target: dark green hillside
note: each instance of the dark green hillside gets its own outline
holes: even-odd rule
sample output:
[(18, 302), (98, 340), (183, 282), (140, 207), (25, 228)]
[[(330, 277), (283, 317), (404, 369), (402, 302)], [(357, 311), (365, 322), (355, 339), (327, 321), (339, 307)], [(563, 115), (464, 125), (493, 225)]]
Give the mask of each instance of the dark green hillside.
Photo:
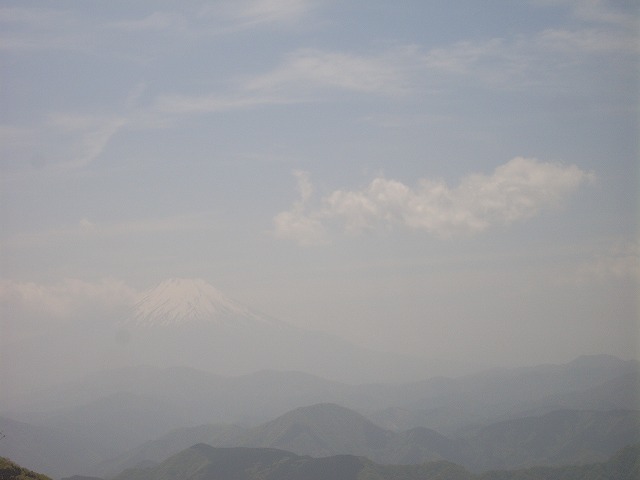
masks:
[(24, 468), (5, 458), (0, 457), (0, 480), (51, 480), (50, 478), (42, 474), (40, 474)]

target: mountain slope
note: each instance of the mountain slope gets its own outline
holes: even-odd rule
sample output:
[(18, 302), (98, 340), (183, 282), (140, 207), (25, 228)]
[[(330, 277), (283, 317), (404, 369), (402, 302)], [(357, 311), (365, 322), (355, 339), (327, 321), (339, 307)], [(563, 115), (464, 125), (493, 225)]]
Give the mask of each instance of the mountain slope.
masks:
[(623, 447), (640, 441), (640, 411), (627, 411), (617, 410), (605, 412), (570, 410), (560, 410), (538, 417), (528, 417), (501, 422), (485, 427), (469, 438), (464, 465), (476, 472), (489, 469), (520, 468), (538, 465), (560, 465), (581, 464), (604, 460)]
[(138, 363), (168, 366), (188, 366), (207, 371), (241, 374), (261, 369), (290, 370), (302, 371), (340, 380), (370, 380), (419, 378), (428, 366), (428, 362), (423, 359), (372, 351), (327, 334), (305, 330), (256, 312), (232, 300), (210, 285), (200, 279), (170, 279), (149, 290), (133, 308), (129, 318), (119, 324), (121, 338), (127, 338), (123, 354)]
[(198, 444), (171, 457), (161, 464), (151, 468), (125, 471), (113, 480), (116, 480), (302, 480), (465, 480), (637, 480), (640, 470), (640, 446), (634, 446), (623, 449), (605, 462), (575, 467), (539, 467), (526, 470), (504, 471), (494, 471), (481, 474), (472, 474), (460, 466), (447, 462), (430, 462), (419, 465), (379, 465), (362, 457), (346, 455), (318, 458), (300, 456), (282, 450), (245, 448), (216, 448), (202, 444)]
[(362, 455), (372, 457), (386, 446), (390, 438), (390, 432), (378, 427), (361, 415), (353, 411), (335, 404), (318, 404), (307, 407), (301, 407), (259, 427), (252, 429), (245, 434), (241, 444), (247, 446), (276, 448), (316, 457), (343, 454)]
[(29, 389), (52, 383), (52, 379), (70, 380), (105, 369), (108, 364), (124, 368), (150, 364), (162, 368), (189, 367), (212, 373), (237, 376), (263, 370), (301, 371), (336, 380), (356, 383), (378, 381), (408, 381), (429, 376), (433, 369), (427, 359), (375, 351), (325, 333), (309, 331), (258, 313), (224, 296), (213, 287), (199, 280), (171, 280), (151, 289), (131, 309), (96, 311), (88, 318), (75, 317), (56, 323), (20, 341), (8, 339), (2, 350), (10, 358), (21, 358), (20, 369), (23, 373), (12, 379), (12, 392), (2, 392), (0, 412), (19, 404), (17, 397), (30, 393)]
[(636, 370), (621, 375), (594, 386), (585, 389), (557, 395), (544, 400), (546, 405), (553, 405), (557, 407), (596, 410), (631, 409), (637, 408), (640, 404), (640, 371)]
[(5, 458), (0, 457), (0, 480), (51, 480), (50, 478), (42, 474), (37, 473), (27, 469)]
[(458, 434), (473, 427), (479, 427), (504, 420), (526, 416), (539, 415), (564, 408), (577, 409), (609, 410), (617, 408), (633, 409), (638, 407), (640, 363), (635, 360), (624, 360), (606, 355), (583, 356), (567, 364), (553, 365), (542, 365), (524, 368), (495, 370), (468, 375), (457, 378), (434, 378), (419, 382), (400, 385), (387, 399), (388, 405), (368, 415), (383, 427), (399, 430), (422, 426), (434, 429), (449, 436)]
[[(381, 467), (362, 457), (343, 455), (319, 458), (300, 456), (282, 450), (258, 448), (229, 448), (221, 449), (202, 444), (198, 444), (173, 456), (158, 466), (147, 469), (126, 471), (113, 480), (214, 480), (218, 479), (237, 480), (389, 480), (423, 480), (427, 478), (470, 480), (474, 477), (462, 469), (444, 462), (431, 465), (399, 467)], [(456, 473), (456, 477), (445, 476), (447, 471)]]
[(110, 478), (127, 469), (138, 468), (159, 463), (173, 455), (195, 444), (201, 443), (223, 447), (230, 447), (238, 444), (245, 429), (232, 425), (204, 425), (196, 427), (183, 428), (172, 431), (155, 440), (147, 442), (115, 458), (102, 462), (92, 469), (93, 474), (106, 478)]
[(6, 457), (30, 469), (41, 472), (56, 478), (78, 472), (88, 468), (106, 457), (102, 456), (102, 446), (93, 439), (72, 431), (32, 425), (23, 422), (19, 422), (0, 416), (0, 431), (5, 435), (0, 441), (0, 456)]
[(174, 405), (156, 398), (124, 392), (119, 392), (99, 399), (79, 407), (59, 410), (40, 416), (39, 425), (80, 436), (93, 439), (93, 443), (99, 447), (101, 454), (110, 456), (117, 455), (140, 444), (151, 437), (156, 437), (189, 422), (189, 413), (182, 411)]

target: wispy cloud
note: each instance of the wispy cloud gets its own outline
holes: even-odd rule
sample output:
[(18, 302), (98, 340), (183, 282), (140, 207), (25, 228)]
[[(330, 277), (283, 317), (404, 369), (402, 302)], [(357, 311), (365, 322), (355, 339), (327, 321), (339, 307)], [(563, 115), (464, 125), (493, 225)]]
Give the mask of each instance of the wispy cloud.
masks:
[(18, 328), (23, 331), (36, 326), (43, 321), (65, 321), (87, 311), (110, 310), (133, 304), (138, 297), (138, 292), (119, 280), (106, 278), (92, 282), (75, 279), (65, 279), (49, 284), (0, 279), (0, 309), (3, 313), (4, 321), (9, 322), (15, 318), (22, 320)]
[(122, 20), (108, 25), (111, 27), (133, 32), (138, 31), (167, 30), (167, 29), (182, 30), (187, 27), (187, 19), (181, 14), (170, 12), (154, 12), (142, 18), (133, 20)]
[(280, 65), (269, 72), (238, 79), (236, 88), (230, 91), (199, 95), (162, 95), (157, 98), (154, 108), (157, 112), (168, 114), (192, 114), (211, 113), (273, 105), (315, 101), (326, 91), (341, 91), (380, 95), (396, 95), (408, 92), (410, 80), (406, 72), (407, 64), (407, 57), (414, 54), (408, 49), (387, 51), (377, 56), (361, 56), (345, 53), (303, 49), (289, 54)]
[(580, 67), (587, 64), (593, 57), (614, 54), (606, 62), (629, 62), (625, 58), (625, 54), (635, 55), (640, 52), (635, 32), (617, 29), (585, 28), (572, 30), (559, 28), (544, 30), (528, 36), (518, 36), (511, 38), (495, 38), (482, 41), (462, 41), (441, 47), (433, 48), (424, 53), (421, 62), (427, 72), (443, 75), (472, 78), (485, 84), (511, 88), (550, 83), (552, 79), (554, 84), (562, 86), (568, 84), (583, 72)]
[(627, 279), (640, 280), (640, 245), (637, 240), (618, 240), (607, 245), (596, 252), (592, 252), (589, 259), (583, 262), (573, 277), (578, 283), (582, 283), (590, 281), (606, 281), (612, 279)]
[[(573, 30), (561, 29), (548, 29), (531, 35), (471, 41), (467, 40), (444, 46), (425, 49), (415, 45), (400, 46), (365, 55), (342, 51), (330, 51), (315, 49), (298, 49), (286, 55), (281, 62), (270, 71), (233, 79), (234, 88), (202, 95), (165, 94), (158, 97), (155, 107), (158, 112), (174, 114), (211, 113), (273, 105), (316, 101), (343, 92), (367, 95), (411, 97), (446, 90), (451, 78), (472, 79), (478, 84), (504, 88), (523, 88), (542, 84), (562, 88), (570, 87), (575, 79), (584, 74), (581, 65), (588, 63), (590, 58), (610, 54), (636, 54), (639, 50), (634, 34), (630, 30), (586, 28)], [(612, 55), (610, 62), (624, 61), (625, 55)]]
[(292, 99), (281, 98), (273, 95), (255, 94), (245, 94), (231, 93), (227, 95), (221, 94), (191, 95), (162, 95), (157, 99), (154, 107), (157, 112), (168, 114), (193, 114), (212, 113), (243, 109), (273, 104), (281, 104), (290, 103)]
[(311, 0), (230, 0), (208, 5), (200, 11), (199, 18), (223, 19), (224, 23), (220, 24), (223, 28), (223, 33), (230, 33), (266, 25), (278, 25), (295, 23), (306, 16), (316, 5), (317, 1)]
[(165, 127), (168, 122), (155, 112), (139, 108), (137, 104), (146, 87), (142, 82), (134, 86), (119, 105), (109, 105), (96, 112), (60, 111), (45, 113), (29, 122), (24, 122), (18, 125), (0, 125), (0, 149), (6, 159), (0, 166), (7, 172), (22, 174), (29, 171), (28, 167), (64, 170), (85, 168), (100, 158), (114, 137), (123, 130), (130, 128), (141, 129)]
[(60, 135), (66, 137), (68, 147), (64, 153), (65, 157), (60, 159), (56, 162), (57, 166), (74, 168), (83, 167), (91, 163), (100, 156), (108, 144), (111, 138), (123, 128), (127, 122), (124, 117), (112, 116), (92, 116), (72, 114), (51, 114), (47, 123), (49, 127)]
[(602, 30), (603, 29), (593, 29), (567, 30), (565, 29), (551, 29), (545, 30), (537, 35), (534, 40), (543, 51), (554, 52), (569, 55), (583, 55), (602, 54), (618, 52), (621, 53), (640, 53), (640, 48), (635, 37), (631, 32)]
[(274, 233), (277, 237), (294, 240), (304, 245), (326, 242), (327, 231), (336, 221), (345, 232), (356, 233), (367, 229), (400, 227), (421, 230), (440, 238), (445, 238), (460, 234), (476, 234), (496, 225), (505, 225), (533, 217), (543, 210), (555, 207), (582, 185), (595, 181), (595, 174), (583, 171), (575, 165), (567, 166), (518, 157), (495, 169), (492, 175), (475, 174), (464, 177), (458, 186), (451, 188), (443, 180), (420, 179), (416, 187), (410, 187), (399, 181), (378, 177), (362, 190), (337, 190), (323, 197), (320, 206), (314, 209), (309, 207), (310, 189), (307, 176), (297, 173), (300, 198), (289, 211), (282, 212), (274, 218)]
[(276, 236), (280, 238), (293, 240), (300, 244), (305, 246), (325, 244), (328, 243), (329, 239), (327, 232), (320, 219), (316, 217), (313, 213), (309, 214), (306, 210), (306, 204), (310, 200), (313, 193), (313, 187), (311, 183), (307, 172), (298, 171), (294, 171), (294, 175), (297, 180), (297, 190), (300, 197), (292, 206), (289, 211), (282, 212), (275, 216), (274, 220), (275, 232)]
[[(67, 9), (20, 7), (10, 7), (0, 8), (0, 23), (3, 27), (0, 37), (0, 50), (21, 52), (40, 50), (64, 50), (89, 51), (103, 45), (111, 55), (130, 47), (121, 37), (112, 35), (114, 28), (123, 34), (173, 34), (177, 33), (195, 38), (204, 36), (232, 34), (272, 25), (280, 28), (285, 25), (297, 25), (318, 3), (314, 0), (224, 0), (210, 3), (199, 9), (184, 9), (151, 11), (137, 18), (124, 17), (118, 20), (88, 15), (78, 15)], [(145, 47), (154, 48), (154, 42), (148, 42)]]
[(303, 49), (291, 53), (280, 66), (268, 73), (254, 77), (245, 83), (247, 90), (270, 91), (307, 91), (319, 88), (332, 88), (356, 92), (390, 94), (401, 93), (407, 89), (407, 80), (403, 70), (403, 59), (401, 55), (407, 52), (397, 50), (387, 52), (374, 56), (360, 56), (346, 53)]
[(70, 50), (83, 51), (88, 49), (93, 43), (92, 38), (86, 34), (88, 30), (86, 25), (75, 15), (67, 11), (50, 8), (38, 8), (6, 7), (0, 9), (0, 23), (3, 27), (0, 36), (0, 50), (11, 51), (48, 50)]
[(87, 218), (83, 218), (74, 225), (30, 233), (18, 233), (8, 237), (2, 243), (2, 248), (19, 248), (44, 245), (60, 242), (72, 242), (96, 240), (108, 238), (130, 237), (153, 234), (195, 230), (205, 228), (204, 214), (189, 214), (177, 216), (152, 218), (111, 223), (93, 221)]
[(534, 4), (566, 7), (579, 22), (572, 26), (560, 26), (526, 34), (482, 39), (468, 39), (428, 49), (424, 52), (422, 63), (430, 74), (443, 75), (446, 80), (456, 76), (462, 78), (468, 77), (474, 80), (504, 88), (518, 88), (539, 85), (552, 85), (556, 88), (574, 87), (585, 75), (593, 75), (594, 62), (598, 62), (598, 68), (621, 68), (629, 70), (637, 64), (637, 56), (640, 51), (636, 15), (616, 10), (605, 0), (531, 0)]
[(2, 143), (2, 151), (6, 157), (0, 166), (6, 174), (29, 172), (30, 167), (62, 170), (86, 167), (94, 162), (101, 156), (113, 137), (129, 124), (126, 117), (115, 115), (88, 115), (68, 112), (47, 114), (44, 119), (29, 125), (8, 125), (0, 126), (0, 138), (7, 137)]
[(575, 18), (588, 22), (604, 24), (611, 24), (621, 26), (631, 26), (636, 24), (636, 20), (635, 15), (616, 9), (609, 0), (530, 0), (534, 5), (547, 6), (559, 6), (569, 8), (571, 13)]
[(284, 25), (295, 25), (309, 13), (315, 6), (316, 2), (311, 0), (224, 0), (208, 3), (195, 11), (187, 9), (179, 12), (165, 11), (157, 11), (136, 19), (125, 19), (107, 24), (111, 28), (115, 28), (130, 32), (148, 32), (152, 31), (179, 32), (195, 36), (218, 35), (232, 34), (272, 25), (280, 27)]

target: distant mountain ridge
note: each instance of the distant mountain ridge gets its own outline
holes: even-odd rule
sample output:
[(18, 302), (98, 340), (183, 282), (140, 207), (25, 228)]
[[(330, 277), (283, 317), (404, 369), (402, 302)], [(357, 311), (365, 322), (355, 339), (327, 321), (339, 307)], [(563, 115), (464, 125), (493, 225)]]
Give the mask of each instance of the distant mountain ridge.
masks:
[(377, 351), (356, 345), (333, 335), (305, 329), (257, 312), (227, 296), (204, 280), (196, 279), (173, 278), (164, 281), (147, 291), (132, 309), (128, 317), (119, 322), (117, 335), (122, 339), (120, 358), (129, 358), (132, 364), (148, 364), (166, 367), (182, 366), (215, 372), (230, 372), (235, 375), (263, 369), (306, 371), (324, 377), (345, 380), (363, 379), (372, 380), (419, 378), (420, 374), (430, 367), (426, 359)]
[[(627, 446), (603, 462), (580, 466), (536, 467), (524, 470), (494, 471), (474, 475), (458, 465), (445, 461), (429, 462), (418, 465), (379, 465), (363, 457), (344, 455), (319, 458), (300, 456), (282, 450), (258, 448), (217, 448), (201, 443), (185, 449), (156, 466), (126, 470), (113, 479), (115, 480), (286, 480), (450, 480), (635, 480), (640, 477), (640, 445)], [(7, 459), (0, 457), (0, 480), (52, 480), (46, 476), (27, 469)], [(100, 478), (76, 475), (62, 480), (101, 480)]]
[(156, 466), (150, 468), (129, 470), (117, 476), (114, 480), (187, 480), (191, 479), (210, 480), (222, 479), (245, 480), (421, 480), (429, 479), (450, 480), (636, 480), (640, 474), (640, 446), (632, 446), (622, 449), (605, 462), (575, 467), (539, 467), (526, 470), (504, 471), (494, 471), (481, 474), (472, 474), (460, 466), (447, 462), (430, 462), (417, 465), (380, 465), (362, 457), (343, 455), (319, 458), (295, 455), (290, 452), (275, 449), (235, 448), (216, 448), (203, 444), (197, 444), (179, 453)]
[(345, 454), (365, 457), (380, 464), (420, 464), (427, 461), (444, 460), (458, 464), (475, 472), (497, 469), (509, 469), (531, 467), (537, 465), (560, 465), (592, 463), (605, 460), (621, 447), (640, 442), (640, 411), (589, 412), (572, 410), (553, 412), (540, 417), (530, 417), (493, 424), (468, 437), (449, 438), (427, 428), (419, 427), (403, 432), (393, 432), (380, 428), (356, 412), (334, 404), (319, 404), (296, 409), (262, 425), (244, 430), (233, 430), (220, 426), (201, 427), (173, 432), (143, 446), (111, 463), (107, 462), (95, 473), (104, 476), (114, 475), (123, 469), (150, 462), (158, 462), (187, 445), (201, 442), (217, 447), (237, 447), (277, 449), (317, 458)]
[[(41, 391), (17, 400), (23, 411), (3, 411), (5, 419), (0, 418), (0, 430), (11, 431), (12, 443), (0, 442), (0, 455), (8, 455), (26, 466), (54, 476), (99, 473), (87, 468), (111, 458), (119, 460), (112, 465), (124, 463), (130, 452), (157, 451), (148, 460), (156, 461), (198, 442), (211, 443), (221, 446), (252, 445), (243, 432), (264, 426), (272, 420), (302, 407), (329, 402), (354, 411), (360, 416), (357, 422), (375, 420), (376, 429), (382, 427), (390, 439), (383, 449), (375, 450), (354, 439), (350, 444), (364, 446), (359, 452), (373, 450), (372, 456), (382, 462), (413, 462), (417, 459), (454, 458), (472, 466), (483, 453), (480, 448), (463, 460), (450, 454), (461, 449), (451, 440), (466, 439), (479, 435), (483, 428), (500, 423), (506, 439), (519, 431), (519, 419), (528, 417), (542, 419), (546, 414), (558, 411), (586, 409), (602, 413), (637, 406), (637, 362), (596, 355), (566, 364), (487, 372), (456, 378), (435, 378), (413, 383), (352, 385), (323, 379), (306, 373), (267, 370), (237, 377), (225, 377), (184, 367), (161, 368), (151, 367), (126, 368), (94, 374), (80, 381)], [(316, 430), (309, 425), (290, 426), (280, 434), (280, 443), (269, 443), (264, 435), (260, 445), (292, 448), (291, 440), (313, 446), (321, 438), (325, 454), (334, 452), (330, 435)], [(56, 463), (50, 452), (66, 452), (64, 463)], [(595, 450), (588, 454), (600, 460), (608, 453)], [(526, 454), (512, 458), (528, 464)], [(525, 444), (514, 437), (506, 445)], [(17, 419), (21, 428), (12, 429), (10, 422)], [(497, 447), (499, 437), (486, 436)], [(188, 430), (199, 425), (196, 436)], [(179, 435), (164, 435), (175, 428)], [(525, 388), (532, 380), (535, 388)], [(499, 454), (491, 462), (501, 462)]]

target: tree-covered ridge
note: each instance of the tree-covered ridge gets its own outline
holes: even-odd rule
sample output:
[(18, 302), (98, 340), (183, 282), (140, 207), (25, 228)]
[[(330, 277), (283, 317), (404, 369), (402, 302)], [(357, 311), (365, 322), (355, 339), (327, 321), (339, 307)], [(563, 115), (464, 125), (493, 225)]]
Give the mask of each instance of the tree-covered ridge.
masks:
[(0, 480), (51, 480), (50, 478), (42, 474), (40, 474), (24, 468), (5, 458), (0, 457)]
[(625, 448), (605, 462), (581, 466), (555, 467), (539, 467), (510, 471), (494, 471), (475, 475), (459, 465), (443, 461), (429, 462), (419, 465), (379, 465), (365, 458), (351, 455), (342, 455), (320, 458), (296, 455), (282, 450), (258, 448), (216, 448), (203, 444), (198, 444), (173, 456), (164, 462), (152, 468), (127, 470), (114, 480), (215, 480), (219, 479), (248, 480), (368, 480), (638, 480), (640, 476), (640, 444)]

